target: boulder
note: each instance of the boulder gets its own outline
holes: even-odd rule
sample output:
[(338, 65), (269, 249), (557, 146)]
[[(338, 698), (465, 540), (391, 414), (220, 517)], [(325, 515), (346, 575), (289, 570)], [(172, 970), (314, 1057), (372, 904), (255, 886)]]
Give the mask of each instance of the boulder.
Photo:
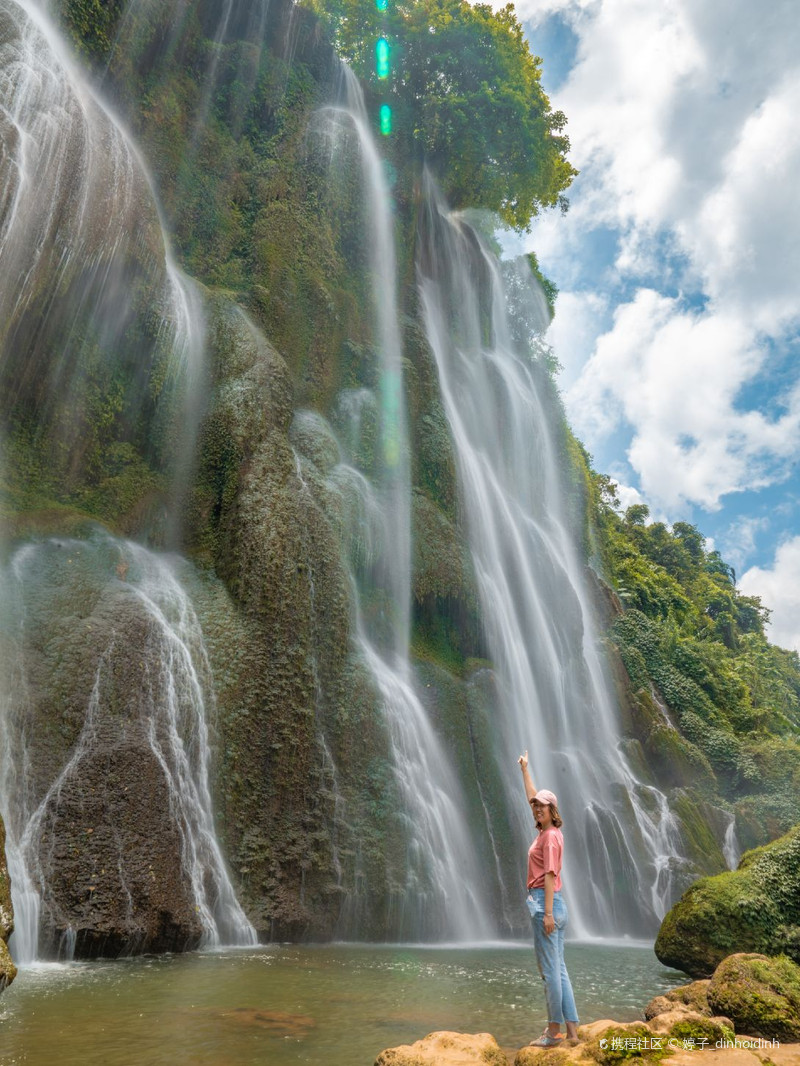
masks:
[(5, 830), (2, 818), (0, 818), (0, 992), (13, 981), (17, 972), (7, 948), (7, 941), (13, 929), (13, 915), (10, 888), (10, 882), (5, 855)]
[(690, 888), (664, 918), (655, 945), (655, 952), (661, 962), (697, 977), (710, 977), (723, 958), (738, 952), (761, 952), (773, 955), (783, 953), (800, 962), (800, 825), (772, 844), (745, 853), (737, 870), (702, 879)]
[(410, 1045), (404, 1045), (382, 1051), (375, 1061), (375, 1066), (507, 1066), (507, 1057), (490, 1034), (465, 1034), (439, 1030)]
[(738, 1031), (770, 1039), (776, 1038), (782, 1041), (800, 1041), (800, 967), (784, 956), (773, 958), (758, 954), (733, 954), (720, 964), (709, 984), (708, 1001), (713, 1010), (726, 1014), (732, 1019)]
[(659, 1015), (679, 1009), (686, 1011), (695, 1011), (701, 1014), (711, 1015), (707, 994), (709, 980), (700, 980), (670, 990), (665, 994), (654, 997), (646, 1006), (644, 1010), (645, 1017), (648, 1021)]
[(658, 1016), (652, 1020), (649, 1026), (653, 1033), (663, 1035), (673, 1042), (670, 1046), (675, 1047), (674, 1041), (693, 1043), (699, 1047), (714, 1046), (719, 1042), (732, 1041), (735, 1035), (733, 1024), (729, 1018), (721, 1016), (713, 1017), (682, 1007)]

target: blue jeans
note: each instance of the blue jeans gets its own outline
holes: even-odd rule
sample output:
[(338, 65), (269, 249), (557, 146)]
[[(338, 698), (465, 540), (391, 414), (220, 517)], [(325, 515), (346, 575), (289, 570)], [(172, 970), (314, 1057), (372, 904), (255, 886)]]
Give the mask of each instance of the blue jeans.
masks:
[(548, 936), (544, 930), (545, 894), (544, 887), (529, 890), (526, 902), (531, 916), (537, 965), (545, 986), (549, 1023), (557, 1024), (561, 1028), (566, 1021), (578, 1024), (578, 1015), (571, 984), (564, 960), (564, 933), (567, 923), (567, 910), (559, 891), (554, 893), (553, 904), (554, 931)]

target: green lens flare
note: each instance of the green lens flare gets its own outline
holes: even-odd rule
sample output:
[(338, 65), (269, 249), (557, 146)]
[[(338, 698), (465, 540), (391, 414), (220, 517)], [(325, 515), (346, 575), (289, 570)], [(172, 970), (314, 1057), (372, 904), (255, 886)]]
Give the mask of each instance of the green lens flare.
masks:
[(392, 112), (391, 107), (387, 104), (383, 104), (380, 108), (379, 116), (380, 130), (382, 135), (387, 136), (391, 134), (392, 130)]
[(376, 0), (376, 7), (378, 11), (383, 12), (387, 11), (388, 7), (388, 0)]
[(376, 44), (376, 71), (378, 79), (384, 79), (388, 78), (390, 71), (390, 50), (389, 43), (385, 37), (380, 37)]

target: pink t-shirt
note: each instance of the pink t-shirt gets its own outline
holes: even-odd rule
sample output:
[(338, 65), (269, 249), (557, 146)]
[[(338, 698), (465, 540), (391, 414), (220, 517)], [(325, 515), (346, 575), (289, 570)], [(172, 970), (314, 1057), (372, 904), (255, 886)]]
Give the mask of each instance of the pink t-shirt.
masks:
[(530, 848), (528, 856), (527, 889), (543, 888), (545, 883), (545, 873), (555, 873), (554, 891), (560, 891), (562, 886), (560, 874), (563, 854), (563, 837), (559, 828), (551, 827), (540, 832)]

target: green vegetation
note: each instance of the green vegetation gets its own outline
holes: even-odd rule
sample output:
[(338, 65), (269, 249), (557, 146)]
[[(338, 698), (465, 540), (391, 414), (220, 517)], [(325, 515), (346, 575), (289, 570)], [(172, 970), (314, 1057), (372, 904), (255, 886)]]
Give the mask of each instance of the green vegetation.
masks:
[[(565, 115), (553, 110), (541, 86), (541, 59), (532, 55), (512, 5), (495, 12), (488, 4), (470, 4), (463, 0), (401, 0), (380, 13), (373, 0), (337, 0), (318, 5), (340, 52), (370, 86), (375, 102), (388, 100), (394, 112), (393, 126), (397, 159), (422, 161), (432, 169), (454, 207), (485, 207), (497, 212), (511, 225), (524, 229), (541, 208), (556, 205), (566, 209), (564, 194), (576, 173), (564, 157), (570, 145), (564, 133)], [(383, 81), (376, 72), (375, 41), (383, 35), (389, 44), (389, 76)]]
[(672, 1052), (667, 1048), (665, 1040), (653, 1039), (654, 1033), (643, 1023), (621, 1027), (610, 1027), (586, 1046), (586, 1053), (603, 1066), (623, 1066), (627, 1063), (657, 1063)]
[(757, 951), (771, 954), (784, 953), (800, 963), (800, 825), (777, 841), (746, 853), (738, 869), (700, 880), (689, 889), (664, 919), (655, 946), (656, 953), (661, 961), (695, 976), (709, 976), (726, 956), (742, 951)]
[[(634, 504), (621, 514), (612, 480), (603, 475), (591, 474), (588, 489), (590, 536), (596, 564), (617, 593), (626, 610), (611, 625), (610, 636), (626, 668), (638, 707), (641, 738), (656, 765), (664, 754), (662, 770), (680, 784), (706, 766), (706, 787), (734, 805), (739, 836), (745, 847), (767, 842), (800, 821), (800, 657), (768, 642), (764, 629), (769, 614), (757, 598), (743, 595), (736, 589), (734, 572), (716, 551), (707, 551), (703, 535), (693, 526), (679, 521), (670, 529), (662, 522), (648, 523), (648, 507)], [(654, 708), (653, 698), (664, 700), (666, 715)], [(681, 780), (681, 764), (689, 768)], [(641, 713), (646, 703), (650, 715)]]
[(776, 1038), (782, 1041), (800, 1041), (800, 967), (785, 956), (770, 958), (763, 955), (736, 954), (725, 959), (716, 970), (709, 987), (709, 1000), (714, 1010), (732, 1019), (738, 1031), (769, 1039)]

